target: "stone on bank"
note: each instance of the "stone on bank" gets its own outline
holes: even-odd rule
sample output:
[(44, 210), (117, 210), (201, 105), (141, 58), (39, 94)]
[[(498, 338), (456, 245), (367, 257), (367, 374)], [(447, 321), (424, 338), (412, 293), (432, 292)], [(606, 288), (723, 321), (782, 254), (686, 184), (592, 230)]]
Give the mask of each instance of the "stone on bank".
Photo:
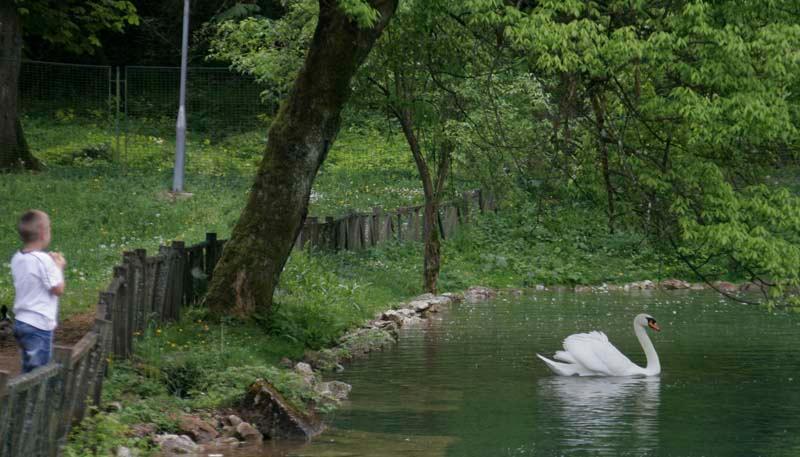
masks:
[(292, 405), (276, 390), (272, 384), (265, 380), (258, 380), (252, 384), (238, 408), (242, 419), (252, 424), (258, 431), (269, 439), (290, 438), (302, 438), (306, 439), (314, 437), (324, 430), (324, 426), (320, 418), (313, 412), (300, 411)]

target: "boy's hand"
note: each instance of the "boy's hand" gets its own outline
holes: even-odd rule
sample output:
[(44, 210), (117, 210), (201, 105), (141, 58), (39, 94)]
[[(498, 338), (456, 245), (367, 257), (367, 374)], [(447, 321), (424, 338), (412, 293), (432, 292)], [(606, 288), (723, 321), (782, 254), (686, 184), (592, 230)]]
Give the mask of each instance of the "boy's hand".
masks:
[(64, 270), (67, 264), (67, 263), (62, 253), (58, 252), (50, 252), (49, 254), (56, 264), (61, 270)]

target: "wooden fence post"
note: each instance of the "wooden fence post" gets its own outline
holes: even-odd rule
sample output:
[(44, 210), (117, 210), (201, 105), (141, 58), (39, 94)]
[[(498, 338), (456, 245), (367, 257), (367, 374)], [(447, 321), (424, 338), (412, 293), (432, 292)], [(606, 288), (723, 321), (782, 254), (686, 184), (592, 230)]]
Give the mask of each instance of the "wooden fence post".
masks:
[(191, 305), (195, 303), (194, 279), (193, 272), (195, 265), (196, 257), (194, 249), (189, 248), (186, 252), (185, 264), (184, 287), (184, 302)]
[(159, 271), (158, 255), (144, 259), (144, 274), (145, 278), (143, 303), (144, 303), (145, 320), (147, 324), (154, 319), (154, 314), (156, 309), (157, 297), (157, 290)]
[(217, 234), (212, 232), (206, 234), (206, 239), (207, 247), (206, 245), (205, 266), (205, 271), (209, 284), (211, 281), (212, 275), (217, 262)]
[(61, 405), (53, 405), (53, 407), (59, 411), (57, 436), (65, 442), (72, 422), (72, 416), (75, 398), (73, 394), (76, 387), (76, 378), (73, 373), (72, 360), (73, 351), (71, 347), (56, 345), (54, 347), (54, 361), (61, 365), (62, 378), (63, 380), (61, 401)]
[(361, 239), (361, 248), (369, 248), (372, 244), (372, 239), (371, 221), (372, 217), (371, 214), (359, 214), (357, 217), (359, 222), (358, 222), (362, 238)]
[(0, 371), (0, 455), (2, 455), (5, 445), (9, 423), (11, 420), (11, 412), (13, 409), (12, 399), (8, 389), (8, 382), (10, 379), (10, 373), (6, 371)]
[(405, 210), (401, 208), (396, 210), (397, 225), (396, 226), (395, 234), (397, 241), (401, 242), (405, 240), (404, 214)]
[(6, 371), (0, 371), (0, 455), (4, 454), (5, 444), (7, 437), (8, 429), (12, 418), (11, 413), (13, 409), (12, 398), (8, 389), (8, 382), (10, 378), (10, 373)]
[(14, 417), (15, 403), (15, 396), (8, 386), (8, 382), (11, 378), (9, 372), (5, 371), (0, 371), (0, 454), (4, 454), (10, 440), (10, 431)]
[(421, 224), (421, 220), (419, 212), (419, 208), (415, 207), (410, 208), (409, 224), (410, 239), (416, 241), (420, 241), (422, 238), (422, 234), (423, 228)]
[(444, 227), (446, 234), (447, 238), (451, 238), (457, 227), (459, 222), (458, 217), (458, 211), (457, 207), (449, 203), (444, 209)]
[(390, 241), (394, 236), (394, 229), (393, 225), (395, 220), (391, 214), (383, 214), (383, 224), (381, 237), (384, 242)]
[(112, 337), (113, 326), (110, 321), (101, 319), (95, 319), (95, 330), (98, 334), (98, 341), (91, 367), (90, 373), (93, 379), (93, 383), (91, 390), (94, 405), (99, 406), (101, 402), (103, 382), (107, 369), (107, 361), (111, 354), (109, 350)]
[(186, 262), (184, 258), (186, 257), (186, 244), (182, 241), (173, 241), (170, 247), (170, 255), (172, 260), (170, 263), (170, 283), (172, 295), (171, 306), (167, 318), (172, 321), (179, 321), (181, 314), (181, 306), (183, 306), (183, 287), (186, 283), (184, 269)]
[(126, 306), (127, 302), (125, 279), (127, 275), (127, 268), (123, 266), (114, 266), (114, 277), (118, 286), (115, 291), (110, 291), (113, 295), (113, 302), (112, 320), (114, 323), (114, 353), (122, 358), (127, 358), (129, 354), (127, 349), (127, 343), (129, 336), (129, 332)]
[(336, 235), (334, 218), (331, 216), (325, 216), (325, 222), (322, 228), (322, 238), (323, 246), (327, 249), (336, 250)]
[(123, 252), (123, 264), (126, 268), (125, 281), (126, 286), (125, 291), (125, 306), (127, 323), (126, 326), (128, 330), (126, 341), (127, 352), (129, 356), (132, 352), (133, 339), (134, 333), (138, 331), (138, 323), (139, 305), (136, 294), (137, 278), (135, 252)]
[(381, 207), (373, 207), (372, 211), (372, 215), (370, 221), (370, 229), (371, 235), (370, 239), (372, 246), (376, 246), (384, 242), (383, 235), (381, 220)]
[(156, 300), (154, 314), (159, 324), (163, 323), (171, 306), (170, 300), (172, 299), (170, 284), (171, 264), (170, 248), (167, 246), (160, 246), (158, 258), (158, 275), (156, 283)]
[(308, 227), (307, 242), (309, 248), (313, 249), (317, 249), (321, 247), (320, 242), (320, 228), (319, 219), (316, 217), (309, 217), (306, 222)]
[(136, 308), (136, 325), (135, 327), (137, 332), (143, 332), (146, 327), (147, 322), (146, 281), (146, 249), (136, 249), (132, 260), (135, 266), (134, 300)]
[(160, 246), (160, 252), (163, 256), (164, 274), (163, 287), (163, 306), (159, 315), (160, 322), (165, 323), (170, 321), (172, 310), (174, 306), (175, 292), (174, 278), (175, 274), (174, 261), (174, 252), (171, 246)]
[(346, 250), (348, 245), (348, 221), (347, 217), (343, 217), (336, 220), (336, 246), (337, 250)]
[(7, 393), (7, 385), (8, 381), (10, 378), (10, 374), (9, 372), (0, 370), (0, 398), (6, 397)]
[(356, 250), (361, 248), (362, 237), (360, 219), (357, 214), (352, 212), (345, 218), (346, 222), (347, 232), (346, 236), (347, 240), (347, 244), (346, 249), (351, 250)]

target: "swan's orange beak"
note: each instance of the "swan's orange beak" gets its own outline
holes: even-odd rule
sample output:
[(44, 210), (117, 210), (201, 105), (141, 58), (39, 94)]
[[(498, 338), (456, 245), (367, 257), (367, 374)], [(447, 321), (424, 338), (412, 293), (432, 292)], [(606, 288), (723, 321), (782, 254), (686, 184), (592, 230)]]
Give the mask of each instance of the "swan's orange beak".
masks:
[(661, 330), (660, 326), (656, 323), (651, 321), (652, 322), (648, 322), (648, 327), (649, 327), (655, 331), (658, 332), (662, 331)]

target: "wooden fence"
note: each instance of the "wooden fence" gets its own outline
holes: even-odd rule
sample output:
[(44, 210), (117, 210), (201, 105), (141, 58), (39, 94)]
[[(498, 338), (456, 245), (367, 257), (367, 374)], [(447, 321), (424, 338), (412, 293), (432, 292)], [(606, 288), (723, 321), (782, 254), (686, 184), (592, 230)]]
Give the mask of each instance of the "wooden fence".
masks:
[(107, 354), (107, 344), (111, 331), (111, 323), (102, 319), (97, 319), (93, 328), (77, 343), (71, 347), (54, 346), (54, 361), (46, 366), (25, 374), (9, 379), (9, 373), (0, 371), (0, 457), (23, 457), (56, 456), (65, 442), (72, 424), (83, 419), (89, 402), (99, 404)]
[[(11, 378), (8, 372), (0, 371), (0, 457), (53, 457), (58, 455), (73, 424), (82, 420), (90, 404), (99, 405), (107, 357), (125, 358), (132, 356), (134, 337), (143, 333), (151, 323), (159, 324), (179, 320), (182, 307), (196, 302), (205, 292), (205, 288), (221, 255), (226, 240), (218, 240), (216, 234), (208, 233), (204, 242), (187, 247), (180, 240), (159, 248), (158, 254), (148, 257), (144, 249), (123, 253), (122, 264), (114, 267), (112, 281), (106, 290), (100, 293), (94, 326), (80, 341), (71, 347), (55, 346), (53, 362), (30, 373)], [(422, 236), (422, 205), (387, 212), (377, 207), (371, 214), (353, 213), (338, 219), (327, 218), (322, 222), (315, 218), (308, 218), (297, 239), (295, 247), (343, 250), (357, 250), (390, 241), (420, 240)], [(444, 203), (440, 207), (437, 223), (443, 238), (449, 238), (459, 225), (468, 222), (473, 211), (495, 210), (494, 200), (479, 191), (464, 192), (460, 201)]]
[(101, 306), (106, 312), (105, 318), (113, 323), (111, 350), (116, 358), (127, 358), (132, 354), (134, 337), (144, 333), (148, 325), (177, 321), (184, 306), (193, 303), (205, 293), (205, 287), (221, 254), (225, 241), (217, 239), (216, 233), (208, 233), (204, 242), (188, 247), (181, 241), (175, 241), (169, 246), (160, 246), (158, 254), (148, 257), (144, 248), (124, 253), (122, 263), (114, 268), (114, 277), (107, 291), (100, 295)]
[[(372, 213), (351, 213), (339, 219), (328, 217), (323, 220), (313, 217), (308, 217), (297, 239), (295, 248), (307, 248), (343, 250), (356, 250), (375, 246), (390, 241), (418, 241), (422, 239), (424, 206), (413, 206), (387, 211), (375, 207)], [(470, 214), (476, 211), (494, 211), (496, 207), (494, 198), (478, 190), (463, 192), (461, 200), (447, 202), (440, 205), (437, 223), (442, 239), (450, 238), (459, 225), (469, 222)]]

